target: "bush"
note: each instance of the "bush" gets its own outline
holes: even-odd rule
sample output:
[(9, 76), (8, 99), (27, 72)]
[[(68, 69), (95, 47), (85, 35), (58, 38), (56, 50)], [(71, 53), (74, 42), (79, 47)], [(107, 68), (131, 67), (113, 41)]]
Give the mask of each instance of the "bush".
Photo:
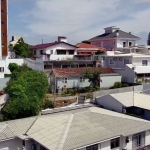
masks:
[(114, 84), (114, 88), (121, 88), (122, 87), (122, 83), (120, 82), (115, 82)]
[(100, 90), (100, 88), (101, 87), (97, 86), (95, 88), (96, 91)]
[(41, 108), (44, 109), (50, 108), (54, 108), (54, 106), (55, 106), (53, 101), (46, 99), (44, 99), (41, 105)]
[(128, 87), (128, 85), (126, 84), (121, 85), (124, 87)]

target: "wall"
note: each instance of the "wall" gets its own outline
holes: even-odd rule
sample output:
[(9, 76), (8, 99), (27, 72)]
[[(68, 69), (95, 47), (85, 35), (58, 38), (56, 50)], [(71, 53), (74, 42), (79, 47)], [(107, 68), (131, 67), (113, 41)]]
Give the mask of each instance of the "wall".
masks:
[(21, 140), (17, 138), (15, 139), (13, 139), (5, 141), (0, 142), (0, 150), (21, 150), (22, 148), (22, 140)]
[(88, 79), (85, 79), (85, 82), (80, 82), (80, 77), (71, 77), (67, 79), (67, 83), (64, 83), (62, 82), (62, 78), (57, 79), (57, 88), (58, 86), (60, 90), (61, 89), (66, 85), (66, 88), (71, 88), (75, 87), (79, 88), (86, 87), (91, 85), (91, 83), (89, 83)]
[(100, 82), (100, 88), (108, 88), (114, 85), (115, 82), (121, 82), (121, 76), (120, 75), (116, 75), (112, 76), (114, 75), (110, 76), (112, 75), (104, 76), (106, 75), (103, 76), (102, 74), (101, 78), (102, 82)]
[(11, 78), (1, 78), (0, 81), (0, 91), (4, 90), (2, 89), (5, 88), (7, 83), (10, 79)]
[[(68, 58), (73, 58), (73, 56), (77, 54), (76, 50), (75, 49), (74, 55), (68, 55), (70, 54), (66, 55), (57, 55), (57, 50), (55, 49), (74, 49), (76, 48), (67, 44), (61, 43), (56, 45), (55, 45), (44, 49), (43, 52), (44, 53), (49, 54), (51, 54), (50, 57), (50, 60), (58, 60), (59, 59), (60, 60)], [(41, 50), (43, 49), (38, 49), (36, 52), (36, 57), (40, 57), (41, 56), (40, 51)], [(51, 50), (53, 50), (53, 54), (52, 55), (51, 52)], [(45, 57), (43, 57), (43, 60), (45, 60)]]
[(132, 46), (136, 45), (136, 41), (135, 40), (131, 40), (127, 39), (129, 40), (125, 39), (117, 39), (117, 48), (123, 48), (123, 42), (124, 42), (128, 43), (126, 45), (127, 48), (129, 46), (129, 42), (132, 42)]
[(127, 80), (125, 81), (129, 83), (134, 83), (135, 78), (135, 74), (134, 70), (129, 67), (126, 65), (125, 68), (124, 78), (125, 76)]
[(124, 106), (110, 95), (107, 95), (102, 97), (96, 98), (96, 102), (100, 105), (104, 107), (105, 109), (112, 110), (116, 112), (122, 113), (122, 106)]
[(133, 57), (133, 65), (138, 66), (142, 66), (142, 60), (148, 60), (148, 64), (146, 65), (150, 65), (150, 57), (147, 56), (147, 58), (145, 54), (145, 57)]

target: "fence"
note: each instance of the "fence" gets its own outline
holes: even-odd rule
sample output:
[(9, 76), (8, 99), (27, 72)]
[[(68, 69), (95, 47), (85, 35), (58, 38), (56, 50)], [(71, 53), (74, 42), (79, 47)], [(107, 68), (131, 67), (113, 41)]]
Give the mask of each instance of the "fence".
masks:
[(93, 98), (95, 99), (97, 97), (103, 96), (111, 94), (119, 93), (128, 92), (132, 91), (139, 92), (143, 90), (143, 86), (142, 85), (138, 85), (136, 86), (132, 87), (134, 86), (122, 88), (112, 89), (104, 90), (93, 92)]

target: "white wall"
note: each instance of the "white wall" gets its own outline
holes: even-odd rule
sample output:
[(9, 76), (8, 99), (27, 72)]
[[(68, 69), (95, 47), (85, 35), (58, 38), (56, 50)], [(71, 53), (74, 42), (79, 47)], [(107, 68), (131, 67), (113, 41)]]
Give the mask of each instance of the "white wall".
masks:
[(126, 65), (125, 68), (124, 77), (128, 78), (127, 79), (127, 82), (130, 83), (134, 83), (135, 75), (134, 70), (130, 68)]
[(105, 95), (107, 96), (104, 96), (96, 98), (97, 103), (102, 106), (106, 109), (115, 111), (116, 112), (122, 113), (122, 106), (124, 106), (110, 95)]
[[(103, 142), (100, 144), (101, 150), (110, 150), (110, 140)], [(117, 149), (116, 149), (114, 150), (119, 150)]]
[[(50, 54), (51, 54), (50, 57), (50, 60), (55, 60), (59, 59), (60, 60), (68, 58), (74, 58), (72, 57), (77, 54), (77, 51), (75, 47), (69, 45), (64, 43), (62, 43), (49, 47), (48, 47), (44, 49), (45, 50), (41, 49), (36, 50), (36, 57), (40, 57), (41, 56), (40, 51), (40, 50), (44, 50), (43, 51), (43, 53)], [(57, 49), (75, 49), (74, 53), (74, 55), (71, 55), (68, 54), (64, 55), (57, 55)], [(53, 50), (53, 54), (52, 55), (51, 52), (51, 50)], [(43, 60), (45, 60), (45, 56), (43, 56)]]
[(150, 57), (146, 57), (146, 54), (145, 57), (133, 57), (133, 65), (138, 66), (142, 66), (142, 60), (148, 60), (148, 65), (150, 65)]
[(102, 82), (100, 82), (100, 88), (108, 88), (114, 85), (115, 82), (121, 82), (121, 78), (123, 78), (119, 75), (101, 75), (101, 78)]
[[(21, 140), (17, 138), (15, 139), (13, 139), (5, 141), (0, 142), (0, 150), (17, 150), (21, 150), (22, 146), (22, 140)], [(21, 149), (19, 149), (19, 148), (20, 148)]]
[(136, 40), (124, 39), (117, 39), (117, 48), (123, 48), (123, 42), (126, 42), (126, 47), (130, 46), (129, 45), (129, 42), (132, 42), (132, 46), (136, 45)]

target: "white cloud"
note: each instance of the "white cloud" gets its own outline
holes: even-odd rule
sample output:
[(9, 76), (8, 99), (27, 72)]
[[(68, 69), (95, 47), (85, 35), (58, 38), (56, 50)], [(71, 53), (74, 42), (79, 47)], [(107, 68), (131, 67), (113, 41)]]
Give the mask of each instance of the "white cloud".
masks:
[(33, 34), (50, 36), (55, 37), (53, 36), (63, 35), (69, 38), (71, 42), (75, 43), (85, 39), (88, 39), (99, 34), (103, 33), (103, 27), (110, 26), (114, 25), (128, 32), (131, 31), (136, 34), (143, 32), (148, 32), (149, 26), (148, 19), (150, 15), (150, 9), (140, 10), (136, 11), (132, 11), (133, 8), (136, 7), (134, 4), (142, 2), (149, 2), (150, 0), (132, 0), (128, 1), (128, 5), (124, 4), (125, 0), (112, 0), (110, 1), (102, 0), (48, 0), (36, 0), (35, 4), (35, 8), (28, 14), (28, 12), (25, 16), (26, 19), (32, 18), (27, 23), (27, 27)]

